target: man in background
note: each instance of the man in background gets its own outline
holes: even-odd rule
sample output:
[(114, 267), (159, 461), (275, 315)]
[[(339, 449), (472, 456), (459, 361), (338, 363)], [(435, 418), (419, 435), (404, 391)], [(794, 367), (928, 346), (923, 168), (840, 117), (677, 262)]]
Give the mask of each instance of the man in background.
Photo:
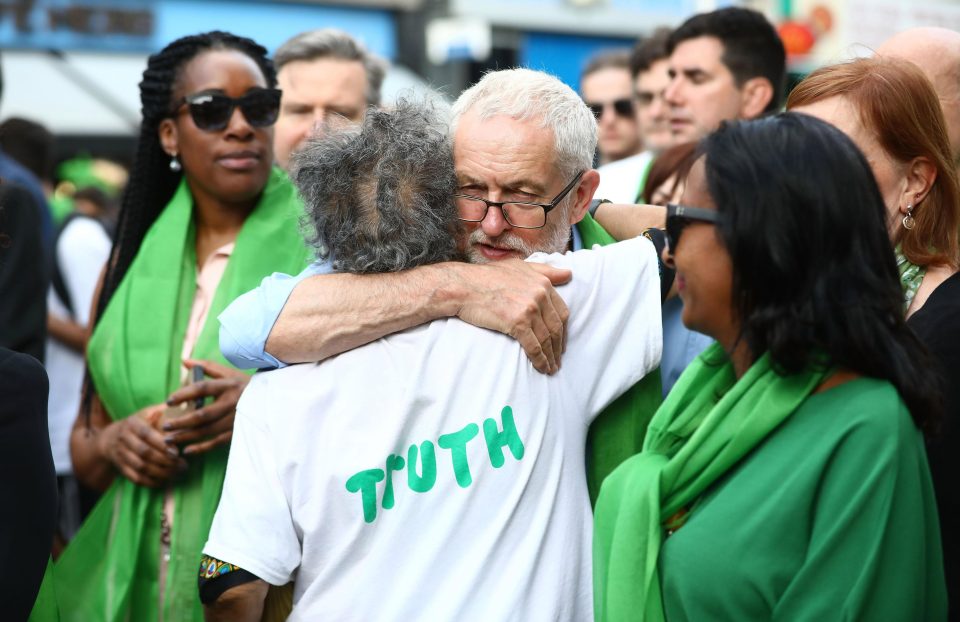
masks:
[(611, 51), (596, 55), (590, 60), (581, 74), (580, 89), (582, 97), (597, 119), (599, 133), (598, 138), (599, 163), (603, 165), (638, 154), (643, 147), (635, 113), (633, 88), (630, 75), (630, 57), (628, 51)]
[(678, 27), (667, 40), (669, 84), (665, 92), (665, 98), (670, 109), (670, 125), (675, 142), (690, 142), (699, 140), (719, 127), (723, 120), (750, 119), (779, 110), (785, 82), (785, 49), (773, 25), (758, 11), (737, 7), (728, 7), (711, 12), (694, 15)]
[(274, 134), (274, 150), (277, 163), (287, 169), (291, 154), (310, 135), (326, 124), (344, 122), (361, 123), (368, 106), (379, 106), (381, 102), (381, 89), (386, 69), (386, 63), (368, 51), (348, 33), (333, 29), (321, 29), (302, 33), (288, 40), (277, 49), (274, 59), (277, 71), (278, 86), (283, 92), (281, 107)]
[[(27, 169), (0, 150), (0, 346), (31, 355), (43, 363), (46, 334), (46, 290), (49, 280), (49, 264), (46, 252), (52, 245), (52, 219), (38, 181)], [(2, 72), (0, 74), (0, 97), (3, 89)]]
[(630, 72), (635, 95), (635, 104), (637, 124), (644, 150), (637, 154), (599, 167), (600, 183), (596, 195), (597, 199), (606, 199), (616, 203), (642, 203), (641, 196), (649, 169), (654, 159), (665, 149), (673, 145), (674, 141), (669, 124), (669, 110), (663, 98), (664, 92), (669, 82), (666, 42), (671, 31), (667, 28), (658, 28), (651, 36), (639, 41), (630, 56)]

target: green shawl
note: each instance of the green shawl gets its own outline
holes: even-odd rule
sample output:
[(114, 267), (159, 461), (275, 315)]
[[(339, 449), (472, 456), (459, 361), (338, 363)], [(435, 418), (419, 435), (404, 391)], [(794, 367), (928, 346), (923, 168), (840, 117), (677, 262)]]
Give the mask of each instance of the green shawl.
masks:
[(594, 568), (595, 618), (596, 622), (645, 621), (664, 621), (657, 559), (664, 537), (664, 523), (676, 529), (678, 513), (688, 509), (707, 488), (727, 473), (782, 422), (794, 412), (827, 375), (823, 370), (780, 376), (772, 367), (768, 353), (755, 362), (738, 381), (723, 348), (714, 342), (684, 372), (651, 422), (642, 453), (628, 460), (605, 481), (596, 507), (594, 534)]
[[(601, 412), (588, 429), (586, 466), (588, 488), (591, 504), (595, 503), (603, 480), (621, 463), (641, 450), (648, 424), (662, 401), (662, 389), (659, 367), (648, 374)], [(595, 245), (603, 246), (617, 242), (587, 213), (581, 222), (576, 225), (581, 236), (584, 248), (591, 248)]]
[[(124, 418), (149, 405), (161, 403), (180, 385), (181, 350), (196, 288), (195, 233), (192, 196), (183, 181), (174, 196), (147, 233), (133, 263), (104, 312), (89, 343), (88, 356), (91, 376), (106, 410), (113, 419)], [(118, 476), (53, 568), (57, 595), (63, 620), (158, 620), (159, 595), (160, 521), (164, 491), (140, 487)], [(282, 171), (274, 168), (259, 202), (242, 227), (191, 356), (228, 364), (219, 352), (217, 315), (237, 296), (258, 286), (261, 279), (274, 271), (296, 274), (311, 260), (297, 223), (303, 209), (293, 186)], [(191, 458), (187, 473), (174, 484), (175, 511), (162, 617), (165, 622), (203, 619), (196, 588), (199, 560), (220, 495), (229, 450), (222, 448)]]

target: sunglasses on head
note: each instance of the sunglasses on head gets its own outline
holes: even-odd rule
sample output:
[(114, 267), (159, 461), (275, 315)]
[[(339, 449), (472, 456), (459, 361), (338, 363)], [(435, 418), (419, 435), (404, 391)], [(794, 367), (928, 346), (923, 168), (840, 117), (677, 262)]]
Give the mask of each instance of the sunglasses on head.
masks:
[(631, 118), (634, 114), (634, 101), (630, 98), (623, 98), (611, 102), (599, 103), (593, 103), (587, 102), (587, 105), (598, 120), (602, 117), (605, 106), (612, 106), (616, 115), (622, 117)]
[(202, 92), (186, 96), (180, 100), (179, 105), (187, 105), (191, 118), (198, 129), (205, 131), (219, 131), (225, 129), (229, 123), (235, 108), (239, 107), (244, 117), (251, 126), (259, 128), (270, 126), (276, 122), (278, 116), (281, 97), (281, 91), (277, 89), (254, 89), (238, 98), (232, 98), (221, 93), (209, 92)]
[(672, 254), (676, 248), (683, 230), (687, 225), (694, 221), (715, 224), (720, 220), (719, 213), (715, 210), (687, 206), (675, 204), (667, 204), (666, 237), (668, 250)]

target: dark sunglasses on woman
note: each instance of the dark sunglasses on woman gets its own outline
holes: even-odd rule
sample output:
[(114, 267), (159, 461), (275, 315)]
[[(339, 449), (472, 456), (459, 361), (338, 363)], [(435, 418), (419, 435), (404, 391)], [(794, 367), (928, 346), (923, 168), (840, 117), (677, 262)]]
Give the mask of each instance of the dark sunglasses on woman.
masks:
[(251, 90), (239, 98), (232, 98), (224, 94), (215, 92), (201, 92), (183, 97), (178, 104), (178, 108), (186, 103), (192, 119), (197, 128), (203, 131), (220, 131), (227, 127), (235, 108), (239, 107), (250, 126), (260, 128), (273, 125), (277, 121), (282, 92), (278, 89), (257, 89)]
[(668, 253), (672, 254), (676, 248), (683, 230), (687, 225), (694, 221), (714, 224), (719, 221), (719, 215), (716, 210), (673, 204), (667, 204), (666, 235)]
[(612, 106), (616, 115), (620, 117), (631, 118), (634, 116), (634, 101), (630, 98), (623, 98), (611, 102), (597, 103), (587, 102), (587, 105), (598, 120), (602, 117), (605, 107)]

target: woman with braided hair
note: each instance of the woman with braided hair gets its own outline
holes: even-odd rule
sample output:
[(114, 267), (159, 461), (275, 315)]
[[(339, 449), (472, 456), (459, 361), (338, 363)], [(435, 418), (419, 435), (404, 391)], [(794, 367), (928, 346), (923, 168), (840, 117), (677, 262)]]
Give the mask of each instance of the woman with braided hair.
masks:
[[(302, 207), (289, 180), (272, 165), (272, 131), (281, 99), (265, 49), (252, 41), (219, 31), (178, 39), (150, 58), (140, 86), (143, 118), (137, 154), (120, 213), (116, 239), (104, 277), (88, 352), (89, 381), (83, 407), (70, 440), (76, 477), (106, 492), (53, 569), (53, 577), (64, 620), (202, 620), (195, 579), (201, 551), (221, 492), (236, 403), (248, 377), (229, 367), (219, 352), (217, 315), (237, 295), (255, 287), (263, 277), (275, 271), (298, 273), (310, 260), (297, 226)], [(184, 386), (189, 369), (202, 369), (208, 378)]]

